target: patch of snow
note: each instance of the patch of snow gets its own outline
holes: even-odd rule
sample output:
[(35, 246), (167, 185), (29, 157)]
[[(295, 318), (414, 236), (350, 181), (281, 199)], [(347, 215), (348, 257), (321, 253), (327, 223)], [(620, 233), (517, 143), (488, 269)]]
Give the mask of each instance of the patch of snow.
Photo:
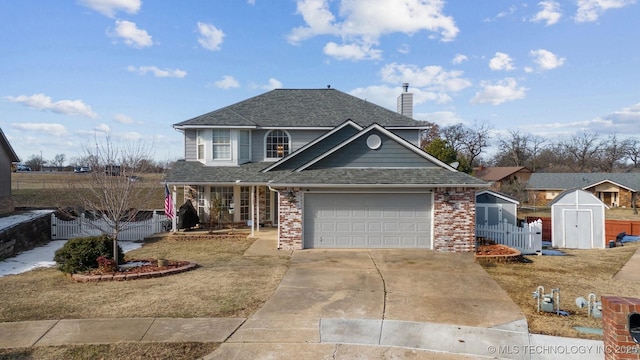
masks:
[[(14, 257), (8, 258), (0, 262), (0, 277), (12, 274), (18, 274), (42, 267), (53, 267), (57, 264), (53, 260), (56, 250), (60, 249), (65, 244), (67, 240), (53, 240), (45, 245), (26, 251)], [(124, 253), (139, 248), (144, 244), (142, 242), (122, 241), (118, 242)]]
[(30, 211), (22, 212), (8, 216), (0, 217), (0, 231), (14, 226), (21, 223), (30, 221), (34, 219), (54, 212), (54, 210), (32, 210)]

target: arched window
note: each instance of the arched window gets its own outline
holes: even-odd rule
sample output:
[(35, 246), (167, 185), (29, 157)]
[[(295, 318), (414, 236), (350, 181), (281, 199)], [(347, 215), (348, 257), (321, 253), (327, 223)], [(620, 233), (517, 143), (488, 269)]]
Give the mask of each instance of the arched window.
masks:
[(266, 146), (265, 158), (280, 158), (284, 157), (289, 154), (290, 148), (290, 138), (286, 131), (280, 130), (273, 130), (266, 134), (265, 142)]

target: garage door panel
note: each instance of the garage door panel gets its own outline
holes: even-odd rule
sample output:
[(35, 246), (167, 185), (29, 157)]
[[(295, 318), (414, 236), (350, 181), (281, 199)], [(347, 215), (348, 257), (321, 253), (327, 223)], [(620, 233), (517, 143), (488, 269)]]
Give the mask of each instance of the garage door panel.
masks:
[(431, 248), (431, 214), (432, 210), (431, 195), (424, 193), (358, 193), (354, 194), (320, 193), (313, 194), (307, 193), (304, 200), (304, 248), (311, 248), (321, 247), (326, 248)]

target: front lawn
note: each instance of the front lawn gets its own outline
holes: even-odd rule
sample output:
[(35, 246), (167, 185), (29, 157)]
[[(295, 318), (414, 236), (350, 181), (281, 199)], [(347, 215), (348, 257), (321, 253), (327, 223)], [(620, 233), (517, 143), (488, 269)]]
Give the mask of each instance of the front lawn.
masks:
[(10, 275), (0, 278), (0, 321), (5, 322), (32, 320), (59, 319), (150, 317), (249, 317), (273, 294), (288, 266), (289, 257), (244, 257), (243, 252), (255, 241), (250, 239), (234, 240), (203, 240), (181, 241), (171, 240), (172, 236), (168, 235), (157, 241), (146, 243), (142, 248), (126, 253), (128, 258), (157, 258), (158, 254), (166, 254), (169, 259), (194, 261), (201, 266), (195, 270), (165, 277), (141, 280), (92, 283), (76, 283), (55, 268), (40, 269), (17, 275)]
[[(601, 295), (610, 295), (636, 297), (640, 296), (640, 282), (613, 280), (615, 275), (640, 246), (640, 241), (611, 249), (571, 250), (562, 250), (568, 256), (527, 256), (531, 263), (491, 264), (482, 265), (486, 270), (520, 307), (526, 316), (531, 333), (580, 338), (603, 339), (597, 335), (590, 335), (576, 331), (575, 326), (602, 328), (602, 320), (587, 317), (587, 308), (579, 309), (575, 303), (577, 297), (587, 298), (590, 293), (596, 293), (598, 302)], [(543, 286), (547, 295), (554, 288), (560, 288), (560, 309), (572, 313), (566, 317), (548, 313), (537, 313), (537, 303), (532, 294), (538, 286)]]

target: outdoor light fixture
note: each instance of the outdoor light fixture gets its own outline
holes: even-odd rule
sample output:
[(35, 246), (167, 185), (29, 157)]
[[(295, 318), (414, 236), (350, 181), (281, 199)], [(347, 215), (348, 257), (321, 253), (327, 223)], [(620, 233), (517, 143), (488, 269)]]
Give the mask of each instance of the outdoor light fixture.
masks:
[(296, 198), (295, 193), (291, 190), (289, 190), (287, 194), (287, 195), (289, 202), (295, 202)]
[(449, 202), (450, 200), (450, 195), (448, 191), (447, 191), (443, 193), (443, 201), (445, 202)]

